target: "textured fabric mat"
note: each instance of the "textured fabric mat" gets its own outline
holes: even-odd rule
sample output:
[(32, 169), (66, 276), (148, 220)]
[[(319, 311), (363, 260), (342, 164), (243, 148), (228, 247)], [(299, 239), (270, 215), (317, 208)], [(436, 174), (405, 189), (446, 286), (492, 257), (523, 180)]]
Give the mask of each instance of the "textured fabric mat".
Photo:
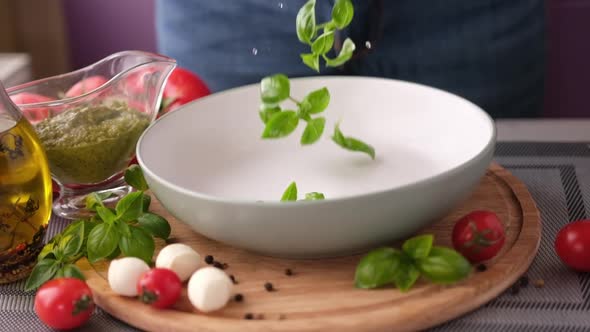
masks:
[[(542, 217), (543, 231), (540, 249), (527, 274), (530, 280), (541, 279), (545, 280), (545, 288), (536, 288), (530, 285), (515, 295), (507, 292), (477, 310), (435, 328), (431, 331), (502, 331), (567, 332), (590, 331), (590, 274), (579, 274), (571, 271), (562, 265), (553, 250), (553, 241), (557, 232), (562, 226), (571, 221), (590, 217), (590, 145), (586, 143), (543, 143), (511, 142), (497, 144), (496, 160), (526, 184), (540, 210)], [(34, 292), (23, 292), (24, 282), (0, 286), (0, 331), (51, 331), (40, 322), (33, 311)], [(107, 331), (112, 332), (137, 330), (113, 318), (98, 308), (96, 313), (80, 331)], [(48, 238), (64, 227), (65, 221), (55, 218), (50, 224)]]

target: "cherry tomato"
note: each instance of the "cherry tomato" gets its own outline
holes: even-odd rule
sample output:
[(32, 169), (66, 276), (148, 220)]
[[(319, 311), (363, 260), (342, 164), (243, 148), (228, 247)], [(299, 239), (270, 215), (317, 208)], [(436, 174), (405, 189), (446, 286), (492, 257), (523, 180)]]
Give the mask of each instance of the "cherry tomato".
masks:
[(453, 229), (452, 236), (453, 247), (472, 263), (477, 263), (491, 259), (500, 251), (505, 241), (505, 233), (503, 225), (497, 215), (490, 211), (477, 210), (470, 213), (458, 220)]
[(588, 220), (581, 220), (569, 223), (560, 230), (557, 235), (554, 244), (556, 252), (562, 261), (567, 265), (573, 269), (586, 272), (590, 272), (590, 219)]
[(34, 309), (39, 318), (47, 325), (55, 329), (70, 329), (78, 327), (82, 325), (89, 319), (93, 312), (95, 307), (91, 291), (84, 281), (76, 278), (59, 278), (48, 281), (39, 288), (36, 294), (34, 302)]
[(95, 89), (106, 83), (108, 80), (104, 76), (97, 75), (91, 76), (81, 80), (73, 85), (65, 94), (66, 98), (78, 96)]
[(139, 298), (142, 302), (149, 304), (153, 307), (160, 309), (166, 308), (171, 306), (180, 298), (182, 287), (182, 282), (176, 273), (169, 269), (163, 268), (154, 268), (142, 274), (142, 275), (138, 281), (137, 287)]
[(21, 107), (22, 105), (38, 103), (43, 102), (54, 101), (54, 98), (48, 97), (43, 95), (26, 92), (24, 92), (9, 96), (11, 99), (20, 109), (23, 114), (31, 124), (35, 124), (43, 120), (49, 116), (50, 112), (49, 108), (27, 108)]
[(160, 113), (164, 114), (171, 111), (184, 104), (210, 94), (210, 90), (203, 80), (194, 73), (184, 68), (176, 67), (169, 77), (165, 86), (163, 94), (163, 107)]

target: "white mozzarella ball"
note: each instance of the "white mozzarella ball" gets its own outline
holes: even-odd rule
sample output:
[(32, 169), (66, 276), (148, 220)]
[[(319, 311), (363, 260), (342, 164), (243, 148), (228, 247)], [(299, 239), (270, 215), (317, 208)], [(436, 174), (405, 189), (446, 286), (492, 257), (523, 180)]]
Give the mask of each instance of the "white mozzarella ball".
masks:
[(209, 312), (221, 309), (226, 305), (232, 295), (233, 287), (233, 283), (225, 272), (215, 267), (205, 267), (195, 272), (190, 278), (187, 291), (190, 302), (194, 307), (203, 312)]
[(150, 270), (150, 267), (141, 259), (134, 257), (125, 257), (111, 261), (108, 271), (108, 281), (111, 288), (117, 294), (125, 296), (138, 296), (137, 287), (137, 283), (142, 274)]
[(201, 258), (199, 254), (189, 246), (179, 243), (171, 244), (162, 249), (157, 256), (155, 265), (159, 268), (168, 268), (175, 272), (184, 283), (197, 269), (199, 267)]

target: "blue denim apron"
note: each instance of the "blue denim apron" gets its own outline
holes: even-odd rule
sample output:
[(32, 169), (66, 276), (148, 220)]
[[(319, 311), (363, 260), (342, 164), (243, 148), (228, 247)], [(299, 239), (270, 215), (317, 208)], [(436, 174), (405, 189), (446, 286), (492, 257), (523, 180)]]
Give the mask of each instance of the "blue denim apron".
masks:
[[(355, 16), (350, 26), (338, 36), (341, 41), (350, 36), (358, 47), (354, 59), (339, 69), (322, 69), (321, 75), (357, 75), (386, 77), (421, 83), (450, 91), (474, 102), (494, 117), (533, 117), (541, 114), (544, 88), (545, 58), (545, 15), (544, 0), (356, 0), (355, 4)], [(156, 23), (159, 52), (176, 58), (180, 65), (195, 71), (206, 81), (214, 92), (259, 81), (264, 76), (280, 72), (292, 77), (318, 75), (301, 63), (299, 54), (309, 52), (309, 47), (300, 43), (295, 32), (295, 16), (306, 0), (156, 0)], [(318, 22), (329, 21), (333, 0), (317, 0), (316, 15)]]

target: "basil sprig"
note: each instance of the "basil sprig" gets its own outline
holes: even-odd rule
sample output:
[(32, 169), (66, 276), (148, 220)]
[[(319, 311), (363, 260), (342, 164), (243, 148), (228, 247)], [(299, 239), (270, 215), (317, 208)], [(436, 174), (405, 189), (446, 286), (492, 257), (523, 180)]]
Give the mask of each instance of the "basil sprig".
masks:
[(426, 233), (409, 239), (404, 242), (401, 250), (387, 247), (377, 248), (363, 257), (357, 266), (355, 274), (355, 287), (369, 289), (382, 287), (391, 284), (395, 285), (400, 291), (408, 291), (416, 282), (421, 275), (434, 284), (449, 284), (457, 282), (467, 277), (471, 271), (471, 265), (464, 257), (454, 250), (446, 247), (433, 246), (434, 236)]
[[(305, 128), (300, 139), (300, 145), (310, 145), (316, 143), (322, 136), (325, 128), (326, 118), (318, 115), (326, 110), (330, 102), (330, 93), (326, 87), (310, 92), (301, 100), (296, 99), (291, 93), (289, 77), (280, 73), (262, 78), (260, 85), (261, 104), (259, 110), (259, 116), (265, 127), (261, 136), (264, 139), (276, 139), (285, 137), (293, 133), (302, 121), (306, 122)], [(327, 54), (331, 51), (334, 45), (334, 36), (336, 29), (343, 29), (350, 24), (354, 16), (354, 8), (351, 0), (336, 0), (332, 9), (331, 20), (320, 24), (316, 24), (315, 7), (316, 0), (308, 0), (300, 9), (296, 18), (296, 31), (299, 41), (311, 46), (311, 53), (300, 54), (303, 63), (318, 72), (320, 71), (320, 57), (323, 58), (327, 67), (337, 67), (347, 62), (351, 58), (355, 48), (354, 42), (348, 38), (344, 41), (338, 55), (334, 58), (329, 58)], [(367, 153), (371, 158), (375, 160), (375, 151), (373, 147), (356, 138), (349, 138), (342, 135), (338, 126), (336, 124), (332, 141), (343, 148), (349, 150)], [(288, 100), (296, 105), (292, 108), (285, 108), (280, 105)], [(324, 31), (318, 35), (319, 30)]]
[[(285, 190), (282, 196), (281, 201), (297, 201), (298, 197), (298, 191), (297, 186), (295, 182), (291, 182), (287, 188)], [(325, 199), (325, 197), (323, 193), (315, 192), (309, 192), (311, 193), (306, 193), (305, 196), (304, 200), (321, 200)]]
[(73, 222), (46, 244), (37, 258), (37, 263), (30, 275), (25, 286), (27, 291), (34, 290), (50, 279), (61, 277), (74, 277), (84, 280), (84, 275), (75, 264), (80, 258), (85, 257), (92, 263), (105, 259), (113, 259), (122, 254), (126, 256), (137, 257), (151, 264), (155, 248), (154, 236), (165, 240), (169, 237), (171, 230), (169, 223), (166, 219), (152, 212), (148, 212), (151, 199), (144, 191), (149, 189), (140, 167), (132, 164), (126, 171), (124, 177), (126, 182), (138, 191), (130, 193), (119, 200), (114, 209), (106, 206), (103, 201), (110, 196), (103, 193), (91, 193), (86, 198), (86, 207), (97, 213), (92, 218)]
[[(301, 8), (298, 13), (296, 19), (296, 30), (299, 41), (311, 47), (311, 53), (300, 54), (303, 63), (315, 71), (320, 72), (319, 60), (321, 56), (324, 60), (327, 67), (339, 67), (350, 59), (355, 49), (355, 44), (350, 38), (346, 38), (338, 55), (334, 58), (329, 58), (327, 54), (331, 51), (334, 45), (334, 35), (336, 29), (342, 30), (350, 24), (354, 16), (354, 8), (351, 0), (336, 0), (332, 9), (331, 20), (321, 24), (316, 24), (315, 7), (316, 0), (309, 0)], [(318, 35), (319, 30), (323, 32)]]

